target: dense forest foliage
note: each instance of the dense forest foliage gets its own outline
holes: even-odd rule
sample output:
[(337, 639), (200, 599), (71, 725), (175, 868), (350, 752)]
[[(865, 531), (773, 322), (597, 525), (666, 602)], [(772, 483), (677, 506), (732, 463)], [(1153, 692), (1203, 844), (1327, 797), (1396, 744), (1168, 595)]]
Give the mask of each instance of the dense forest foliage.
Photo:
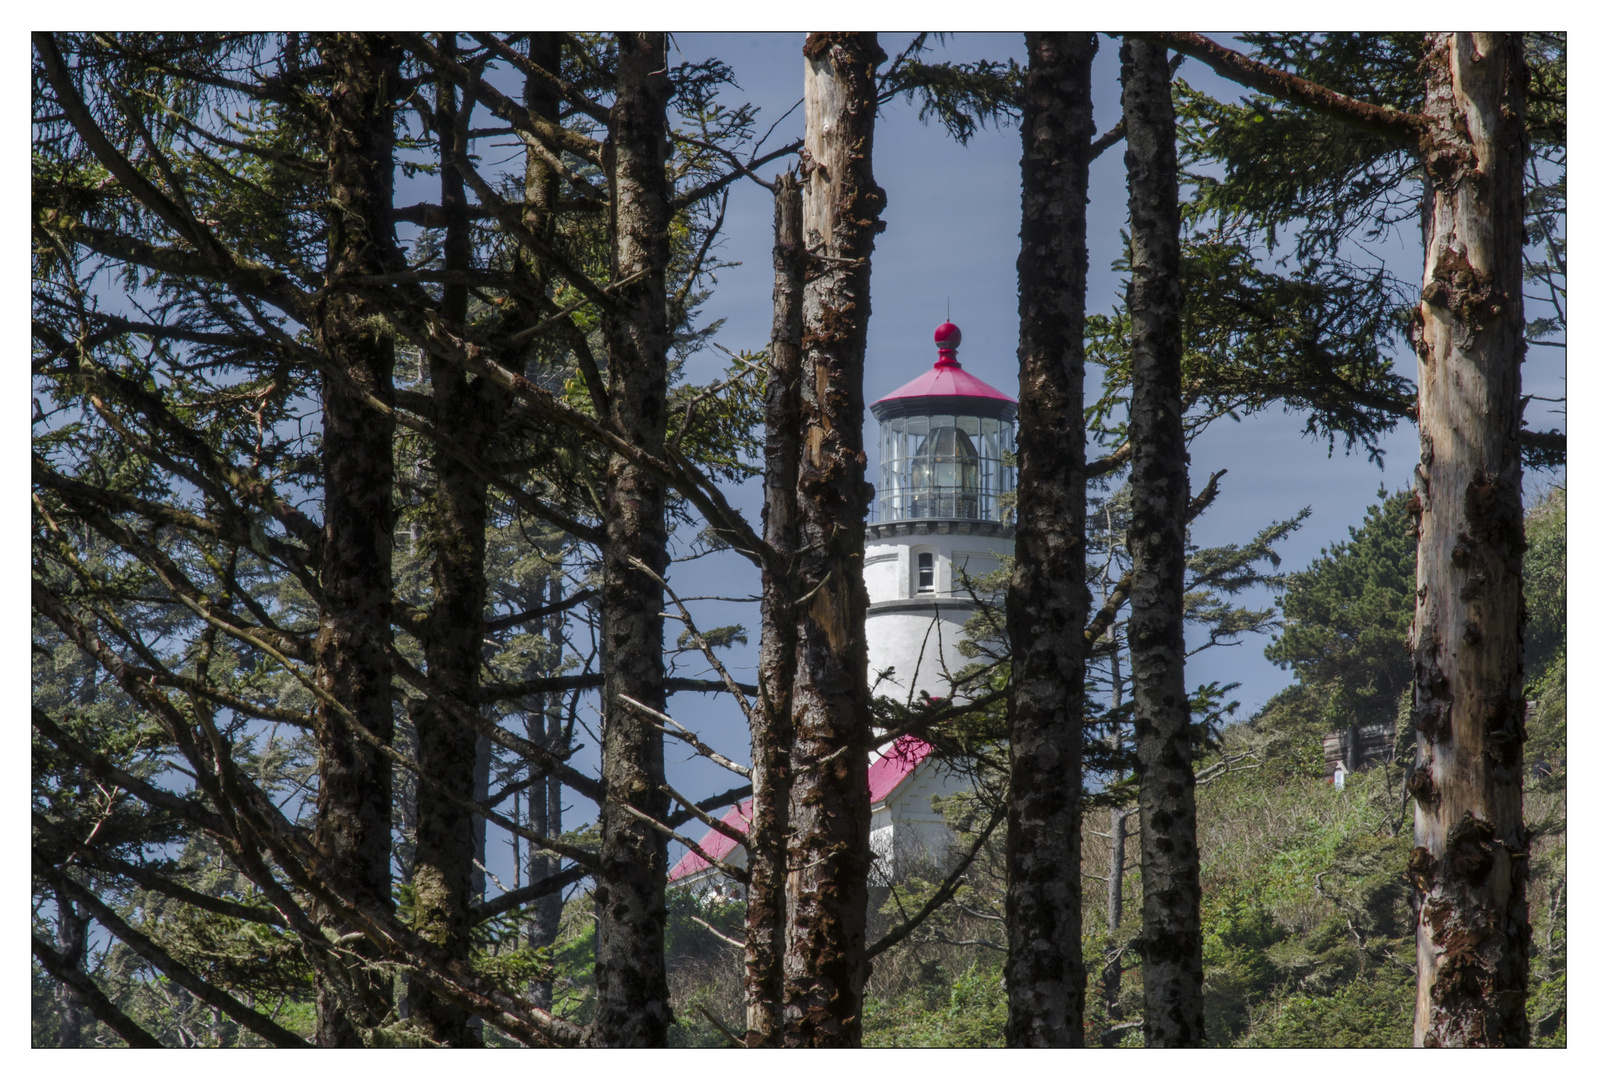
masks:
[[(1121, 121), (1094, 131), (1093, 33), (1028, 33), (1027, 64), (941, 62), (927, 33), (890, 58), (872, 33), (812, 33), (793, 58), (805, 138), (777, 147), (725, 62), (681, 60), (666, 33), (36, 33), (32, 50), (32, 1033), (35, 1046), (238, 1046), (1557, 1045), (1564, 1041), (1565, 498), (1522, 471), (1563, 468), (1564, 434), (1526, 428), (1520, 369), (1528, 345), (1564, 347), (1564, 35), (1252, 35), (1245, 54), (1195, 34), (1137, 33), (1120, 39)], [(879, 109), (900, 97), (957, 139), (1018, 120), (1021, 154), (1019, 441), (998, 527), (1015, 530), (1015, 561), (969, 587), (979, 599), (947, 697), (876, 697), (866, 652), (864, 371), (873, 249), (886, 199), (871, 160)], [(1223, 501), (1222, 473), (1190, 481), (1187, 446), (1216, 421), (1284, 406), (1315, 436), (1381, 460), (1386, 433), (1416, 425), (1416, 480), (1305, 569), (1284, 573), (1277, 547), (1309, 510), (1210, 548), (1183, 541), (1191, 522)], [(774, 198), (772, 335), (693, 385), (684, 361), (720, 343), (702, 313), (734, 184)], [(868, 762), (903, 733), (922, 736), (971, 789), (940, 804), (956, 848), (887, 880), (873, 870)], [(1088, 166), (1122, 142), (1128, 171), (1124, 253), (1125, 292), (1105, 315), (1086, 315)], [(744, 866), (706, 857), (748, 900), (718, 905), (667, 886), (669, 860), (743, 798), (754, 803)], [(1187, 657), (1265, 633), (1294, 683), (1245, 720), (1229, 683), (1187, 684)], [(702, 558), (759, 576), (759, 628), (709, 625), (672, 568)], [(1319, 741), (1330, 731), (1393, 723), (1395, 754), (1329, 785)], [(726, 695), (746, 721), (731, 746), (709, 746), (682, 721), (699, 694)], [(1414, 285), (1359, 253), (1418, 228), (1426, 251)], [(1186, 57), (1249, 88), (1243, 104), (1217, 102), (1176, 76)], [(721, 786), (688, 793), (668, 746), (724, 770)], [(727, 661), (756, 639), (753, 685)]]

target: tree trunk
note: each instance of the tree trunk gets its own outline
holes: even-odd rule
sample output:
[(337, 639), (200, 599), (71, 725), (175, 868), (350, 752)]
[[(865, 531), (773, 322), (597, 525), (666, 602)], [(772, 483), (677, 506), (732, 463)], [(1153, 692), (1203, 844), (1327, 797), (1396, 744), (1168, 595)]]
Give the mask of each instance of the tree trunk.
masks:
[[(792, 699), (796, 630), (789, 579), (767, 567), (762, 575), (759, 704), (751, 736), (754, 803), (747, 846), (749, 875), (745, 934), (746, 1044), (752, 1047), (773, 1046), (780, 1040), (782, 1021), (786, 865), (790, 786), (789, 753), (792, 737)], [(765, 409), (765, 446), (764, 540), (785, 569), (796, 549), (796, 503), (800, 441), (798, 396), (801, 365), (802, 309), (805, 270), (802, 195), (798, 180), (788, 173), (779, 178), (775, 201), (773, 323), (769, 349)]]
[[(426, 782), (417, 791), (416, 868), (413, 875), (414, 928), (456, 962), (467, 963), (470, 952), (470, 906), (476, 893), (478, 833), (473, 814), (455, 801), (474, 798), (482, 739), (459, 715), (477, 713), (487, 586), (484, 574), (488, 514), (486, 481), (451, 455), (436, 454), (432, 466), (437, 480), (430, 513), (433, 599), (423, 636), (427, 671), (438, 690), (415, 711), (418, 767)], [(432, 364), (431, 379), (436, 420), (474, 459), (484, 457), (510, 402), (506, 392), (452, 364)], [(435, 112), (441, 157), (441, 203), (445, 220), (443, 263), (448, 272), (471, 269), (471, 240), (464, 180), (456, 163), (467, 151), (470, 106), (458, 109), (453, 83), (439, 77)], [(410, 981), (410, 1017), (420, 1035), (449, 1047), (480, 1045), (480, 1038), (465, 1009), (440, 999), (420, 980)], [(453, 329), (465, 326), (470, 295), (463, 285), (444, 285), (439, 314)], [(453, 35), (445, 35), (444, 52), (454, 54)]]
[[(1110, 938), (1103, 973), (1106, 1028), (1100, 1044), (1107, 1048), (1119, 1046), (1126, 1030), (1116, 1027), (1125, 1019), (1121, 999), (1125, 943), (1116, 943), (1115, 938), (1122, 925), (1124, 905), (1124, 885), (1128, 832), (1127, 823), (1134, 811), (1129, 807), (1113, 807), (1111, 811), (1110, 856), (1107, 874), (1107, 900), (1106, 923)], [(1119, 710), (1123, 702), (1124, 684), (1117, 630), (1112, 623), (1108, 640), (1110, 652), (1112, 709)], [(1114, 738), (1117, 752), (1123, 745), (1119, 725)], [(1125, 778), (1124, 772), (1117, 771), (1117, 781)]]
[(1417, 608), (1410, 639), (1415, 673), (1416, 764), (1409, 786), (1416, 799), (1415, 842), (1410, 868), (1416, 891), (1418, 971), (1414, 1040), (1417, 1046), (1525, 1046), (1530, 1038), (1525, 1010), (1530, 941), (1526, 896), (1528, 837), (1522, 820), (1523, 658), (1520, 362), (1523, 355), (1522, 267), (1525, 68), (1518, 34), (1432, 34), (1425, 72), (1430, 137), (1420, 147), (1430, 190), (1425, 211), (1425, 270), (1413, 333), (1419, 364), (1420, 463), (1417, 469)]
[(1196, 832), (1189, 707), (1185, 691), (1183, 610), (1185, 521), (1189, 487), (1182, 423), (1178, 188), (1174, 120), (1165, 49), (1128, 39), (1121, 50), (1130, 218), (1131, 266), (1128, 306), (1132, 324), (1132, 388), (1128, 435), (1132, 447), (1129, 549), (1133, 562), (1128, 633), (1140, 775), (1139, 794), (1143, 888), (1144, 1028), (1148, 1047), (1198, 1047), (1203, 1036), (1199, 866)]
[[(327, 598), (314, 648), (317, 684), (381, 741), (392, 740), (393, 720), (387, 647), (392, 638), (393, 422), (387, 414), (370, 408), (338, 379), (324, 375), (322, 429), (324, 516), (321, 585)], [(335, 75), (325, 108), (330, 214), (327, 261), (329, 277), (392, 272), (402, 268), (392, 265), (394, 144), (392, 108), (400, 93), (400, 51), (383, 35), (337, 34), (321, 39), (318, 50)], [(315, 715), (320, 779), (314, 841), (365, 903), (380, 911), (390, 907), (390, 766), (385, 758), (362, 740), (336, 712), (319, 703)], [(333, 289), (317, 303), (315, 332), (324, 355), (364, 392), (387, 404), (393, 401), (394, 342), (388, 325), (370, 304), (354, 293)], [(361, 1046), (361, 1039), (330, 986), (317, 980), (317, 1042), (324, 1046)], [(373, 1015), (383, 1017), (393, 996), (389, 978), (383, 974), (351, 972), (356, 992)]]
[[(598, 995), (592, 1037), (601, 1046), (664, 1047), (671, 1017), (664, 959), (666, 846), (663, 835), (625, 809), (630, 806), (658, 822), (666, 818), (662, 735), (651, 719), (622, 700), (624, 695), (653, 710), (665, 711), (662, 592), (658, 579), (666, 573), (665, 495), (661, 484), (620, 455), (611, 455), (606, 477), (603, 570), (604, 725), (601, 754), (605, 788), (599, 879), (594, 890), (599, 929), (595, 974)], [(666, 105), (671, 93), (664, 33), (618, 34), (617, 83), (607, 147), (611, 170), (611, 272), (613, 281), (643, 275), (614, 291), (615, 307), (603, 320), (609, 356), (609, 424), (623, 439), (658, 458), (663, 457), (667, 414), (667, 320), (665, 278), (669, 254), (671, 182), (665, 167), (668, 135)]]
[(1092, 140), (1091, 63), (1098, 43), (1093, 33), (1027, 34), (1029, 64), (1022, 118), (1022, 244), (1019, 258), (1020, 342), (1016, 557), (1007, 606), (1012, 643), (1006, 921), (1009, 945), (1006, 973), (1009, 1003), (1005, 1040), (1012, 1047), (1081, 1047), (1085, 977), (1081, 949), (1080, 811), (1085, 654), (1083, 631), (1089, 612), (1084, 539), (1086, 521), (1083, 334), (1087, 268), (1086, 219), (1089, 149)]
[[(542, 156), (528, 152), (524, 169), (524, 226), (545, 243), (553, 243), (559, 176)], [(562, 784), (546, 771), (528, 789), (529, 827), (544, 836), (558, 836), (562, 830)], [(559, 694), (537, 694), (529, 718), (528, 739), (558, 754), (565, 752)], [(533, 901), (526, 920), (527, 944), (532, 949), (552, 949), (557, 937), (565, 899), (559, 891)], [(530, 113), (556, 123), (559, 119), (560, 93), (550, 81), (529, 76), (524, 83), (524, 101)], [(525, 48), (528, 61), (548, 72), (560, 71), (562, 48), (559, 34), (551, 32), (530, 32)], [(564, 642), (564, 619), (558, 614), (538, 621), (531, 632), (546, 639), (552, 661), (536, 674), (557, 675)], [(527, 863), (529, 885), (549, 878), (560, 872), (560, 857), (537, 849), (530, 851)], [(534, 253), (518, 249), (517, 272), (530, 276), (535, 292), (542, 294), (549, 273)], [(554, 605), (562, 599), (562, 576), (559, 562), (551, 559), (549, 572), (532, 602)], [(529, 1000), (537, 1007), (547, 1011), (553, 1008), (553, 983), (549, 977), (536, 977), (529, 984)], [(541, 313), (518, 303), (517, 314), (526, 329), (537, 324)]]
[[(528, 823), (532, 830), (546, 836), (558, 836), (562, 830), (562, 789), (558, 780), (546, 774), (532, 783), (528, 791)], [(563, 755), (565, 748), (558, 694), (538, 694), (529, 718), (528, 739), (558, 755)], [(557, 940), (564, 898), (559, 890), (534, 901), (529, 910), (526, 923), (527, 946), (534, 949), (551, 949)], [(547, 639), (552, 660), (539, 674), (552, 675), (558, 670), (563, 641), (563, 617), (556, 615), (538, 622), (533, 633)], [(545, 881), (560, 871), (560, 857), (535, 848), (530, 853), (527, 865), (529, 884)], [(547, 973), (532, 979), (529, 988), (529, 998), (535, 1006), (548, 1011), (553, 1007), (553, 983)], [(561, 596), (561, 580), (558, 566), (551, 571), (543, 592), (546, 603), (558, 603)]]
[(806, 39), (803, 225), (809, 259), (805, 272), (800, 413), (803, 436), (797, 483), (798, 543), (793, 591), (805, 601), (796, 611), (791, 795), (783, 1040), (788, 1046), (859, 1046), (865, 975), (869, 810), (866, 772), (870, 722), (864, 627), (868, 600), (863, 581), (864, 518), (871, 494), (863, 445), (863, 365), (869, 312), (870, 257), (885, 196), (872, 177), (872, 149), (877, 98), (875, 69), (884, 57), (873, 34), (812, 34)]
[(1128, 836), (1127, 823), (1133, 812), (1130, 808), (1115, 807), (1111, 811), (1110, 860), (1107, 876), (1107, 928), (1111, 936), (1103, 972), (1102, 981), (1105, 1004), (1105, 1031), (1101, 1040), (1101, 1046), (1112, 1048), (1120, 1044), (1125, 1034), (1116, 1027), (1125, 1019), (1121, 1002), (1124, 946), (1113, 941), (1122, 921), (1126, 844)]
[[(85, 967), (89, 918), (81, 913), (77, 905), (57, 892), (55, 897), (57, 912), (57, 942), (61, 962), (87, 977)], [(59, 1019), (59, 1035), (57, 1045), (61, 1048), (80, 1048), (85, 1045), (83, 1028), (88, 1019), (84, 1003), (78, 991), (68, 983), (61, 982), (58, 989)]]

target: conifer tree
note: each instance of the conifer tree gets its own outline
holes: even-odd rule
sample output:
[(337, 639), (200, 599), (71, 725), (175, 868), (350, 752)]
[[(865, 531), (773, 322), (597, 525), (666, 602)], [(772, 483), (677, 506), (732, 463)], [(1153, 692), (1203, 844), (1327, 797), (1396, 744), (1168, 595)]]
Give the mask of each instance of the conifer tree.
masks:
[(1527, 146), (1524, 43), (1520, 34), (1436, 33), (1425, 37), (1421, 70), (1424, 92), (1417, 111), (1353, 97), (1241, 55), (1198, 35), (1154, 35), (1248, 86), (1382, 137), (1415, 155), (1425, 182), (1421, 209), (1424, 268), (1410, 332), (1419, 362), (1417, 413), (1421, 444), (1414, 505), (1418, 538), (1415, 618), (1411, 634), (1417, 755), (1410, 787), (1418, 802), (1411, 872), (1416, 891), (1418, 984), (1414, 1038), (1417, 1046), (1525, 1045), (1529, 1038), (1525, 1006), (1530, 935), (1525, 898), (1527, 836), (1522, 814), (1524, 715), (1521, 625), (1521, 365), (1526, 343), (1522, 288)]
[(804, 170), (803, 226), (806, 250), (799, 411), (804, 440), (797, 467), (796, 534), (800, 545), (793, 571), (797, 601), (792, 701), (793, 731), (783, 1039), (786, 1046), (859, 1046), (865, 975), (869, 808), (866, 771), (871, 719), (866, 664), (864, 626), (867, 601), (860, 555), (871, 488), (865, 479), (863, 369), (870, 301), (870, 258), (886, 196), (872, 176), (872, 149), (877, 107), (876, 68), (884, 58), (874, 34), (814, 33), (805, 42), (806, 163)]
[(1007, 604), (1011, 643), (1010, 778), (1008, 805), (1007, 904), (1009, 1013), (1005, 1037), (1011, 1046), (1081, 1046), (1085, 974), (1081, 957), (1080, 796), (1082, 785), (1082, 719), (1085, 650), (1082, 628), (1087, 621), (1085, 463), (1083, 326), (1087, 267), (1086, 232), (1087, 180), (1093, 131), (1090, 80), (1096, 41), (1092, 34), (1029, 34), (1026, 88), (1022, 114), (1022, 249), (1018, 261), (1021, 319), (1016, 558)]

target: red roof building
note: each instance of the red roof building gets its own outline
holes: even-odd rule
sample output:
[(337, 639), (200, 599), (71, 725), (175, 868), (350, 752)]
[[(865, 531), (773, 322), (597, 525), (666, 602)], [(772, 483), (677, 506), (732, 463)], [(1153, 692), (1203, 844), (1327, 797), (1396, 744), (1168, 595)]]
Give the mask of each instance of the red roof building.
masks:
[[(868, 786), (872, 809), (873, 849), (878, 850), (879, 860), (892, 855), (881, 850), (879, 832), (892, 829), (942, 823), (933, 818), (925, 799), (931, 794), (946, 794), (947, 780), (927, 759), (933, 747), (914, 735), (904, 735), (868, 766)], [(668, 884), (702, 888), (733, 899), (741, 895), (739, 887), (696, 852), (689, 851), (669, 871)], [(747, 864), (745, 848), (714, 828), (697, 842), (703, 851), (717, 861), (741, 868)], [(747, 833), (752, 817), (752, 800), (742, 800), (719, 819), (741, 833)]]

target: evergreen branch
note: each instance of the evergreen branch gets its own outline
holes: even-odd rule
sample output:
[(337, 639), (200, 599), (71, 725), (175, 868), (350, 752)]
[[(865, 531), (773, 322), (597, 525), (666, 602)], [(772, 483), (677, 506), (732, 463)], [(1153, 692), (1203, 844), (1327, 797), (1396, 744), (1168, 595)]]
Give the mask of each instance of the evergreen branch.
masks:
[[(1090, 645), (1097, 641), (1110, 627), (1119, 611), (1130, 596), (1132, 575), (1130, 570), (1118, 580), (1114, 589), (1084, 631), (1085, 642)], [(1218, 480), (1228, 471), (1223, 469), (1213, 474), (1203, 490), (1189, 502), (1186, 514), (1186, 522), (1190, 524), (1212, 504), (1218, 493)]]
[(68, 961), (37, 936), (32, 935), (32, 954), (52, 977), (73, 990), (95, 1018), (115, 1032), (130, 1048), (145, 1049), (163, 1049), (164, 1045), (115, 1005), (89, 976)]
[[(753, 776), (751, 770), (728, 759), (705, 744), (689, 730), (664, 713), (653, 709), (624, 694), (619, 694), (619, 699), (657, 722), (654, 726), (663, 732), (684, 741), (699, 754), (726, 769), (746, 778)], [(678, 798), (686, 809), (693, 805)], [(673, 732), (663, 724), (669, 724), (678, 730)], [(668, 793), (676, 797), (676, 793), (667, 787)]]
[(506, 61), (527, 77), (544, 82), (558, 90), (562, 99), (576, 107), (581, 112), (607, 127), (610, 125), (610, 109), (586, 96), (575, 84), (559, 77), (558, 72), (550, 72), (513, 49), (493, 34), (484, 32), (472, 32), (472, 36), (483, 45), (488, 52)]
[(94, 894), (67, 875), (35, 856), (32, 860), (33, 873), (51, 882), (54, 888), (85, 908), (105, 929), (123, 942), (136, 954), (156, 967), (171, 980), (205, 1004), (222, 1012), (241, 1026), (277, 1047), (311, 1048), (304, 1039), (207, 982), (174, 958), (157, 943), (128, 924)]
[[(637, 557), (630, 557), (629, 562), (633, 568), (654, 580), (672, 601), (689, 634), (713, 668), (721, 677), (726, 688), (734, 697), (748, 722), (754, 725), (755, 719), (748, 699), (717, 656), (709, 642), (698, 630), (687, 608), (663, 577)], [(727, 762), (728, 766), (746, 776), (750, 775), (747, 770)]]
[[(700, 800), (693, 804), (695, 809), (707, 812), (725, 808), (752, 796), (753, 792), (752, 786), (747, 784)], [(674, 827), (685, 823), (693, 818), (693, 814), (688, 810), (684, 809), (669, 814), (665, 820), (666, 824)]]
[(747, 870), (731, 865), (711, 855), (693, 840), (652, 817), (633, 805), (624, 802), (619, 804), (619, 808), (645, 825), (670, 839), (682, 844), (708, 864), (734, 880), (746, 885), (750, 882)]
[(198, 892), (148, 868), (121, 860), (75, 838), (58, 828), (43, 815), (36, 811), (32, 815), (33, 828), (55, 842), (66, 846), (79, 856), (111, 873), (125, 877), (146, 890), (157, 892), (191, 906), (230, 918), (283, 928), (287, 923), (279, 913)]
[(1352, 98), (1285, 71), (1263, 64), (1197, 33), (1162, 33), (1144, 32), (1127, 35), (1192, 56), (1226, 78), (1246, 87), (1283, 99), (1301, 107), (1342, 120), (1364, 130), (1396, 140), (1411, 148), (1417, 147), (1430, 131), (1429, 121), (1422, 116)]
[(517, 889), (506, 892), (492, 899), (472, 906), (468, 913), (468, 921), (473, 925), (477, 925), (539, 899), (559, 891), (588, 877), (591, 871), (580, 865), (574, 865), (552, 876)]
[(596, 597), (598, 593), (594, 589), (585, 588), (574, 593), (558, 602), (506, 616), (485, 621), (485, 630), (490, 633), (511, 629), (537, 619), (546, 618), (566, 611)]
[(954, 896), (965, 874), (988, 839), (1006, 815), (1006, 807), (1002, 803), (991, 816), (982, 832), (962, 859), (950, 872), (933, 895), (926, 901), (918, 912), (866, 949), (866, 960), (869, 961), (906, 938), (930, 916)]
[(717, 144), (678, 135), (674, 140), (682, 142), (716, 153), (728, 162), (730, 169), (728, 173), (691, 189), (673, 199), (673, 208), (681, 210), (718, 193), (741, 176), (746, 176), (768, 190), (775, 190), (775, 184), (758, 176), (754, 170), (779, 158), (797, 153), (803, 146), (803, 140), (797, 140), (777, 149), (751, 159), (745, 163), (739, 162), (736, 155)]
[(196, 801), (182, 797), (160, 788), (118, 767), (106, 756), (88, 747), (73, 737), (35, 706), (32, 710), (32, 727), (68, 756), (74, 759), (92, 775), (123, 790), (148, 804), (219, 838), (225, 838), (229, 835), (226, 823), (222, 817)]
[(406, 32), (393, 34), (394, 39), (429, 64), (465, 92), (473, 95), (496, 116), (508, 123), (519, 133), (524, 133), (554, 152), (568, 152), (595, 167), (603, 166), (603, 144), (585, 135), (566, 129), (544, 117), (537, 116), (507, 96), (476, 71), (439, 49), (421, 33)]

